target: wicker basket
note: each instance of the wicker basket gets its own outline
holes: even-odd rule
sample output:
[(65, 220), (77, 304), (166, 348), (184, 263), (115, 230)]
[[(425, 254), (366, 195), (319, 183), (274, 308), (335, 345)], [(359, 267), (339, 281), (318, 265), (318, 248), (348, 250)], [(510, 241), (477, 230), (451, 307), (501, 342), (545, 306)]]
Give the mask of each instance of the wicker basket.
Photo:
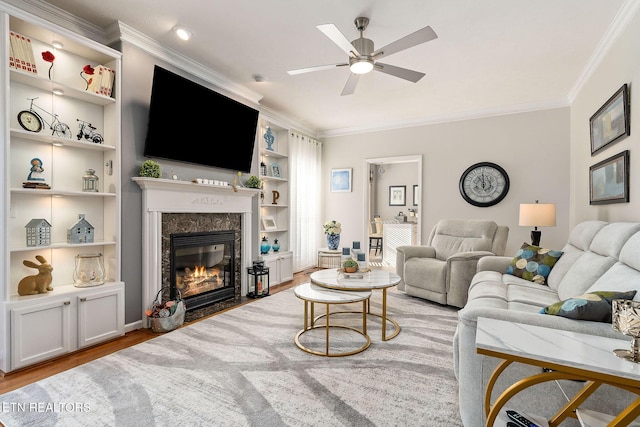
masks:
[(163, 290), (168, 287), (163, 287), (158, 292), (154, 301), (152, 302), (150, 312), (147, 317), (148, 317), (151, 328), (154, 332), (169, 332), (183, 325), (186, 309), (186, 305), (179, 290), (177, 298), (171, 301), (162, 302), (162, 296)]

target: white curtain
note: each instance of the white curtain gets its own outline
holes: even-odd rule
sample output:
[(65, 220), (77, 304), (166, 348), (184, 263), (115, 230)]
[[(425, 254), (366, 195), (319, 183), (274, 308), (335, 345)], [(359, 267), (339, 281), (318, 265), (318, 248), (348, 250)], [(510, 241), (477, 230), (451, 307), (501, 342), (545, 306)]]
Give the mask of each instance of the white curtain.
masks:
[(298, 272), (315, 266), (317, 262), (317, 252), (320, 245), (319, 238), (322, 222), (320, 218), (321, 174), (321, 163), (322, 143), (304, 134), (290, 130), (289, 146), (290, 154), (289, 159), (291, 216), (290, 220), (292, 237), (293, 264), (294, 272)]

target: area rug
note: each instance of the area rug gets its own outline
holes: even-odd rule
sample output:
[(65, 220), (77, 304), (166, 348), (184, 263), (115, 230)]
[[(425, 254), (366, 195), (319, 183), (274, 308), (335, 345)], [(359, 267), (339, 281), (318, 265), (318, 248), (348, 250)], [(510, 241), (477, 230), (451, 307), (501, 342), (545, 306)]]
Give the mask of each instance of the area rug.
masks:
[[(305, 353), (294, 344), (294, 336), (302, 327), (304, 303), (289, 289), (192, 324), (0, 396), (0, 421), (6, 426), (220, 426), (462, 426), (458, 413), (457, 384), (452, 371), (452, 340), (457, 318), (456, 309), (407, 296), (394, 288), (388, 291), (388, 314), (401, 325), (401, 332), (392, 340), (382, 341), (380, 316), (367, 315), (367, 330), (372, 342), (366, 351), (347, 357), (324, 357)], [(330, 333), (331, 351), (360, 346), (362, 337), (350, 330), (332, 329)], [(361, 326), (362, 316), (354, 313), (333, 314), (329, 323)], [(304, 345), (323, 347), (326, 336), (323, 328), (303, 334)], [(381, 313), (381, 291), (374, 291), (371, 300), (371, 313)], [(363, 306), (357, 303), (338, 308), (358, 310)], [(316, 315), (324, 312), (323, 306), (316, 305)]]

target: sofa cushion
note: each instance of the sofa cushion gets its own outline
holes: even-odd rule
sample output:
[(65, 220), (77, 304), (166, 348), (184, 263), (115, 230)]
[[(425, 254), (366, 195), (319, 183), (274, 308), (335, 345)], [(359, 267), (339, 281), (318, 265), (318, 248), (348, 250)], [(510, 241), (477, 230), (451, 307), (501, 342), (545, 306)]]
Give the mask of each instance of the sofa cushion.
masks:
[(611, 291), (599, 291), (589, 293), (555, 303), (540, 310), (542, 314), (556, 315), (576, 320), (587, 320), (612, 323), (612, 299), (633, 299), (637, 291), (634, 290), (625, 292)]
[[(640, 289), (640, 271), (630, 267), (621, 262), (617, 262), (612, 266), (601, 276), (595, 281), (592, 286), (587, 289), (587, 292), (601, 291), (614, 289), (621, 292)], [(640, 299), (640, 293), (637, 297)]]
[[(586, 251), (571, 265), (558, 286), (557, 292), (559, 300), (563, 300), (571, 298), (587, 293), (589, 288), (610, 268), (617, 262), (615, 258), (602, 256), (590, 251)], [(617, 289), (615, 288), (604, 289), (606, 290)]]
[(521, 247), (517, 252), (511, 263), (506, 269), (506, 273), (536, 283), (544, 285), (551, 270), (563, 253), (562, 251), (543, 248), (525, 243)]

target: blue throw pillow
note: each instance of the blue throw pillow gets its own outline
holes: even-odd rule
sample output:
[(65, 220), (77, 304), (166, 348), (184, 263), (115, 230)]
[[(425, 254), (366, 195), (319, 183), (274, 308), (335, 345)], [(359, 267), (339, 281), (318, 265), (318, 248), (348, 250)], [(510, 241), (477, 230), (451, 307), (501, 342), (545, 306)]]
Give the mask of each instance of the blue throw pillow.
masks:
[(559, 316), (577, 320), (587, 320), (612, 323), (612, 300), (617, 299), (632, 300), (635, 296), (636, 290), (624, 292), (612, 291), (599, 291), (586, 294), (555, 303), (540, 310), (540, 313)]
[(562, 256), (563, 252), (555, 250), (547, 249), (536, 246), (526, 243), (524, 243), (518, 251), (507, 268), (506, 273), (539, 284), (546, 285), (547, 278), (558, 259)]

